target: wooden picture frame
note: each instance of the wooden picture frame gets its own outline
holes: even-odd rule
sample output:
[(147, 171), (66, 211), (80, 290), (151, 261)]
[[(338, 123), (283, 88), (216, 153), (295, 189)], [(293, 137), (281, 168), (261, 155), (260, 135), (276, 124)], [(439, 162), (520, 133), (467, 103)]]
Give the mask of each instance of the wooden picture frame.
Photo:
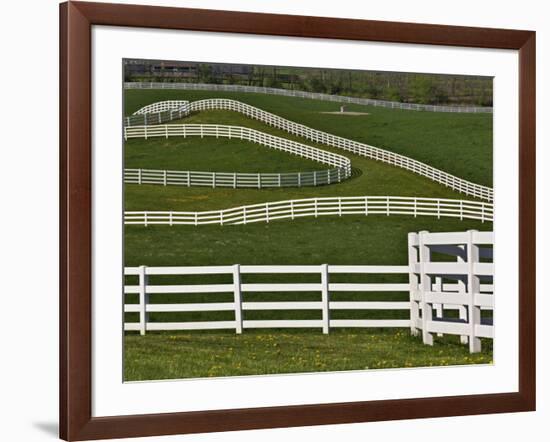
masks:
[[(535, 32), (330, 18), (96, 3), (67, 2), (60, 5), (60, 437), (66, 440), (78, 440), (146, 436), (374, 421), (526, 411), (535, 410), (535, 177)], [(91, 29), (93, 25), (119, 26), (316, 38), (505, 49), (519, 51), (519, 218), (519, 390), (507, 393), (274, 407), (124, 416), (92, 417), (92, 273), (91, 264), (92, 230), (91, 56)]]

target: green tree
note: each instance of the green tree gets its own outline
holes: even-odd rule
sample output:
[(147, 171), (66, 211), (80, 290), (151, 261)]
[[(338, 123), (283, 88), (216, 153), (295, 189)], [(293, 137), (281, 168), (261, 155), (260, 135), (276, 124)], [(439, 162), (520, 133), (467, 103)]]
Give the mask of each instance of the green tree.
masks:
[(410, 83), (409, 89), (409, 93), (411, 100), (416, 103), (425, 104), (429, 104), (434, 96), (432, 96), (433, 90), (433, 83), (428, 77), (419, 75), (414, 77)]
[(400, 91), (397, 87), (392, 86), (388, 88), (387, 88), (385, 92), (384, 97), (386, 100), (392, 101), (396, 101), (401, 102), (403, 99), (402, 95)]

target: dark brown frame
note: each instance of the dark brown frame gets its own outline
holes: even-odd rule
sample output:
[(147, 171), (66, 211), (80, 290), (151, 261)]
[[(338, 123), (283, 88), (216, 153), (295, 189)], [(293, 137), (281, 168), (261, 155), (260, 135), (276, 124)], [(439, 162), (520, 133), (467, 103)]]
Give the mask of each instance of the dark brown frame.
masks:
[[(60, 438), (71, 441), (91, 439), (114, 438), (344, 423), (526, 411), (535, 410), (535, 164), (535, 32), (525, 31), (314, 17), (97, 3), (69, 2), (60, 5)], [(91, 347), (91, 191), (91, 25), (105, 25), (304, 37), (506, 49), (519, 51), (519, 171), (520, 175), (519, 224), (519, 391), (495, 394), (308, 405), (106, 417), (92, 417), (91, 412)]]

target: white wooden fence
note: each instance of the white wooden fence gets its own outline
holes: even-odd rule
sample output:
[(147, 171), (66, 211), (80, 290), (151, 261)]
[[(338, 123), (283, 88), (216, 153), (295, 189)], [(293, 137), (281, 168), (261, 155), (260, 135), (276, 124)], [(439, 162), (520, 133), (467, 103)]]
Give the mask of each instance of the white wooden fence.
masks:
[(239, 126), (208, 124), (170, 124), (168, 125), (139, 126), (125, 127), (124, 132), (125, 139), (142, 138), (194, 137), (194, 136), (239, 139), (245, 140), (265, 146), (269, 148), (282, 151), (341, 169), (342, 179), (348, 178), (351, 174), (351, 161), (345, 156), (272, 135), (257, 130)]
[[(163, 114), (153, 114), (158, 121), (167, 121), (162, 119), (165, 114), (167, 118), (173, 114), (174, 118), (180, 118), (193, 111), (209, 110), (214, 109), (230, 110), (242, 113), (252, 119), (256, 119), (274, 127), (315, 142), (349, 151), (355, 154), (400, 167), (444, 185), (456, 191), (475, 197), (489, 201), (493, 201), (493, 188), (477, 184), (445, 172), (421, 162), (405, 156), (363, 143), (337, 136), (296, 123), (255, 107), (235, 100), (223, 99), (208, 99), (191, 102), (188, 106)], [(137, 117), (145, 125), (145, 116), (135, 115), (125, 119), (125, 137), (132, 138), (126, 133), (132, 129), (128, 125), (138, 124)], [(159, 129), (156, 136), (168, 136)], [(141, 129), (142, 133), (149, 129)], [(144, 133), (141, 137), (148, 137)]]
[[(124, 126), (127, 127), (132, 126), (151, 125), (160, 124), (186, 117), (190, 113), (188, 101), (182, 101), (181, 107), (174, 107), (170, 104), (174, 102), (170, 101), (162, 101), (144, 107), (133, 113), (133, 115), (124, 117)], [(152, 109), (158, 109), (155, 111)]]
[[(138, 303), (125, 303), (125, 313), (139, 313), (139, 322), (124, 322), (125, 331), (138, 331), (142, 334), (157, 330), (190, 330), (233, 329), (238, 333), (250, 328), (319, 328), (327, 335), (332, 327), (409, 327), (414, 335), (422, 334), (424, 344), (433, 345), (433, 333), (460, 335), (463, 343), (469, 342), (470, 353), (482, 351), (480, 338), (493, 338), (492, 316), (486, 321), (481, 318), (481, 309), (494, 311), (493, 280), (494, 270), (492, 262), (481, 262), (492, 258), (493, 232), (469, 232), (411, 233), (408, 238), (409, 264), (404, 266), (332, 265), (249, 265), (182, 267), (125, 267), (125, 276), (138, 276), (137, 284), (127, 284), (124, 288), (125, 295), (138, 294)], [(234, 320), (167, 322), (149, 321), (149, 312), (206, 312), (227, 311), (234, 312)], [(231, 282), (212, 284), (149, 284), (149, 276), (171, 276), (175, 275), (231, 275)], [(409, 292), (409, 301), (333, 301), (330, 295), (336, 292)], [(245, 311), (317, 310), (321, 312), (321, 319), (248, 320), (244, 316)], [(380, 310), (387, 311), (404, 310), (409, 312), (409, 319), (331, 319), (331, 312), (336, 310)], [(388, 275), (393, 274), (409, 275), (409, 281), (405, 283), (379, 283), (331, 282), (331, 275), (338, 274)], [(320, 276), (317, 282), (283, 283), (242, 283), (242, 275), (308, 274)], [(243, 299), (243, 293), (271, 293), (275, 292), (298, 293), (319, 292), (319, 299), (314, 301), (270, 301), (268, 294), (266, 300), (251, 302)], [(191, 303), (185, 301), (186, 294), (214, 294), (227, 293), (234, 295), (232, 301)], [(181, 294), (182, 302), (167, 304), (155, 302), (154, 297), (161, 294)], [(456, 262), (434, 262), (431, 258), (433, 251), (456, 257)]]
[[(472, 353), (481, 351), (481, 338), (493, 338), (493, 318), (482, 318), (481, 309), (494, 310), (494, 282), (493, 249), (494, 239), (493, 232), (480, 232), (471, 230), (466, 232), (438, 233), (421, 232), (417, 233), (410, 233), (408, 238), (409, 256), (411, 315), (411, 331), (415, 336), (421, 332), (424, 344), (433, 345), (433, 333), (460, 335), (463, 343), (469, 342), (469, 348)], [(434, 261), (434, 252), (452, 257), (453, 261)], [(459, 317), (448, 317), (446, 313), (458, 309)]]
[(284, 173), (243, 173), (192, 171), (157, 170), (147, 169), (124, 169), (124, 182), (128, 184), (142, 184), (175, 185), (191, 187), (199, 186), (216, 188), (220, 187), (229, 188), (255, 188), (310, 187), (334, 184), (342, 181), (346, 177), (345, 170), (338, 168), (332, 169), (306, 172)]
[(221, 210), (194, 212), (168, 211), (124, 211), (124, 223), (128, 225), (192, 225), (196, 226), (214, 224), (222, 225), (247, 224), (259, 222), (268, 222), (283, 219), (295, 219), (303, 217), (366, 215), (399, 215), (445, 217), (486, 221), (493, 221), (493, 205), (489, 203), (463, 200), (390, 196), (359, 196), (357, 197), (327, 197), (269, 202)]
[(187, 107), (189, 105), (189, 101), (185, 100), (168, 100), (164, 101), (158, 102), (142, 107), (132, 115), (144, 115), (162, 112), (177, 110)]
[(193, 83), (143, 82), (126, 82), (124, 85), (125, 89), (161, 89), (194, 90), (255, 93), (288, 96), (341, 103), (350, 103), (395, 109), (433, 112), (470, 113), (493, 113), (493, 107), (468, 106), (434, 105), (398, 102), (365, 98), (334, 95), (294, 90), (241, 85)]
[[(328, 275), (341, 274), (409, 274), (408, 266), (340, 266), (326, 265), (279, 266), (237, 265), (231, 266), (187, 267), (125, 267), (125, 276), (138, 275), (139, 280), (137, 285), (126, 285), (124, 289), (125, 294), (139, 294), (139, 304), (125, 304), (124, 312), (140, 312), (139, 322), (126, 322), (124, 328), (128, 331), (139, 331), (143, 334), (150, 330), (180, 330), (233, 329), (238, 333), (247, 328), (322, 328), (324, 333), (329, 333), (329, 328), (342, 327), (410, 327), (410, 320), (406, 319), (340, 320), (330, 319), (330, 310), (410, 310), (409, 301), (397, 302), (346, 301), (339, 302), (330, 300), (329, 292), (409, 292), (409, 283), (331, 283)], [(151, 312), (195, 312), (198, 311), (233, 311), (236, 319), (229, 321), (191, 322), (149, 322), (147, 314)], [(148, 275), (214, 275), (232, 275), (232, 283), (221, 284), (153, 285), (148, 284)], [(184, 295), (191, 293), (233, 293), (233, 302), (224, 302), (157, 304), (151, 302), (150, 295), (167, 293)], [(310, 320), (243, 320), (243, 312), (252, 310), (318, 310), (322, 312), (322, 319)], [(311, 283), (242, 283), (241, 276), (251, 274), (308, 274), (319, 275), (319, 282)], [(319, 292), (321, 298), (317, 301), (277, 301), (243, 302), (243, 293), (288, 292), (294, 293)]]

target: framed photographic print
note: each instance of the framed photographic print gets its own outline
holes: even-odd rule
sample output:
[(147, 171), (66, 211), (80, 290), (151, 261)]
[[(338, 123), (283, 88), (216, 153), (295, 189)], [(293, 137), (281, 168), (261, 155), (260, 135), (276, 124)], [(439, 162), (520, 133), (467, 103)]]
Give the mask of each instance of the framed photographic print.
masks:
[(535, 32), (144, 6), (67, 2), (60, 7), (61, 268), (60, 435), (65, 441), (296, 426), (535, 410)]

